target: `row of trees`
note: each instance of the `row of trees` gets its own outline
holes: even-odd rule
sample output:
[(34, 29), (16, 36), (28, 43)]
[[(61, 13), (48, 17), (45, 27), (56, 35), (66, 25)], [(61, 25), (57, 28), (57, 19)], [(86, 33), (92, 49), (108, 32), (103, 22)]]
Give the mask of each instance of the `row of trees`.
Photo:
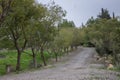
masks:
[(109, 56), (107, 55), (111, 55), (113, 58), (113, 60), (112, 60), (114, 64), (117, 64), (115, 65), (120, 66), (120, 45), (119, 47), (120, 43), (120, 22), (118, 16), (117, 18), (113, 12), (113, 16), (110, 16), (109, 11), (106, 9), (101, 9), (101, 11), (97, 18), (95, 19), (92, 17), (90, 18), (85, 26), (83, 26), (82, 30), (85, 31), (86, 39), (87, 37), (86, 41), (89, 42), (95, 46), (97, 51), (98, 51), (101, 56), (105, 55)]
[[(30, 48), (32, 48), (31, 49), (33, 53), (34, 63), (35, 61), (35, 50), (40, 49), (41, 53), (42, 60), (44, 61), (44, 65), (46, 65), (43, 54), (44, 48), (50, 41), (54, 39), (56, 29), (55, 24), (56, 24), (61, 20), (64, 15), (65, 17), (65, 12), (61, 7), (57, 5), (53, 2), (48, 5), (37, 4), (34, 0), (19, 0), (15, 1), (11, 0), (7, 1), (8, 0), (1, 0), (1, 16), (5, 14), (7, 14), (4, 16), (4, 20), (1, 24), (0, 29), (0, 37), (2, 45), (1, 48), (9, 48), (14, 49), (14, 47), (17, 51), (17, 59), (16, 70), (20, 70), (20, 63), (21, 55), (24, 51), (26, 47), (26, 46)], [(4, 11), (2, 7), (3, 7), (7, 4), (9, 4), (10, 9), (5, 12)]]
[[(47, 5), (39, 4), (37, 3), (33, 0), (2, 0), (0, 1), (1, 9), (1, 16), (5, 14), (6, 15), (2, 18), (1, 19), (2, 22), (0, 24), (0, 49), (8, 49), (12, 50), (16, 49), (17, 53), (17, 59), (16, 70), (20, 70), (21, 64), (21, 55), (24, 54), (26, 49), (30, 49), (32, 53), (33, 63), (33, 64), (36, 69), (38, 62), (37, 64), (36, 58), (37, 54), (35, 54), (40, 52), (40, 53), (44, 66), (46, 66), (47, 65), (44, 53), (44, 51), (47, 51), (49, 54), (54, 53), (56, 58), (56, 62), (58, 59), (58, 55), (62, 54), (63, 53), (68, 53), (68, 51), (72, 50), (79, 45), (80, 38), (79, 35), (79, 29), (75, 28), (74, 22), (63, 19), (62, 18), (66, 15), (66, 11), (65, 11), (58, 5), (57, 5), (53, 2), (52, 2)], [(3, 6), (9, 7), (4, 13), (4, 11), (2, 7), (5, 7)], [(8, 6), (5, 5), (7, 4)]]

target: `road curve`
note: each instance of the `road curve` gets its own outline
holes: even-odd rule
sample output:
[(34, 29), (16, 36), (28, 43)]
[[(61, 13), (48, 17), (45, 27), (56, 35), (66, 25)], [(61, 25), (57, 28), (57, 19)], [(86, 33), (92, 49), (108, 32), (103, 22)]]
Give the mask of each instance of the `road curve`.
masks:
[(0, 77), (0, 80), (120, 80), (120, 73), (116, 72), (103, 69), (101, 68), (103, 68), (103, 64), (97, 63), (93, 63), (93, 60), (95, 60), (94, 55), (96, 55), (96, 52), (94, 48), (78, 48), (78, 49), (72, 52), (71, 53), (67, 61), (59, 63), (58, 63), (54, 65), (56, 67), (48, 68), (43, 70), (39, 70), (31, 72), (27, 72), (18, 74), (5, 75), (5, 76)]

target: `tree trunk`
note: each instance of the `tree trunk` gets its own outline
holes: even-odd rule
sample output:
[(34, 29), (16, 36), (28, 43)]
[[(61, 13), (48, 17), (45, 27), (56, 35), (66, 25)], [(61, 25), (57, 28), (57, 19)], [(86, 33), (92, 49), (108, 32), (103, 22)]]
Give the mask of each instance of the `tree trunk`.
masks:
[(18, 56), (17, 54), (17, 59), (16, 70), (19, 71), (20, 70), (20, 66), (21, 56), (21, 51), (18, 49), (17, 48)]
[(23, 51), (24, 50), (27, 43), (27, 42), (26, 38), (24, 44), (22, 48), (20, 48), (20, 46), (18, 42), (18, 40), (20, 36), (21, 35), (17, 34), (17, 30), (15, 30), (15, 32), (13, 28), (10, 28), (11, 33), (13, 38), (13, 42), (15, 47), (17, 51), (17, 59), (16, 70), (19, 71), (20, 69), (20, 67), (21, 55)]
[(33, 56), (32, 54), (33, 58), (33, 62), (34, 68), (37, 68), (36, 56), (35, 51), (34, 53), (34, 48), (31, 48), (32, 52)]
[(67, 56), (69, 53), (69, 47), (66, 48)]
[(59, 56), (61, 60), (62, 54), (62, 49), (59, 50), (60, 56)]
[(74, 49), (72, 45), (71, 47), (71, 51), (75, 50)]
[(41, 48), (41, 57), (44, 64), (44, 66), (48, 66), (47, 65), (44, 55), (43, 51), (44, 51), (42, 47)]
[(20, 65), (21, 57), (21, 53), (22, 53), (18, 45), (17, 40), (14, 36), (14, 42), (17, 52), (17, 59), (16, 70), (19, 71), (20, 69)]
[(58, 60), (58, 55), (55, 51), (55, 53), (56, 63)]

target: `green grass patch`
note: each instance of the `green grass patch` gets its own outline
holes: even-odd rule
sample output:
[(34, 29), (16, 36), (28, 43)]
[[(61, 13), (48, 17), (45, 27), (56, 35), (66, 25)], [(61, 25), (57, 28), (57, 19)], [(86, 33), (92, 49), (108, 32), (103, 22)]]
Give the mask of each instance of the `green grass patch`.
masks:
[[(8, 51), (0, 52), (0, 55), (4, 55), (6, 57), (4, 58), (0, 58), (0, 75), (4, 75), (6, 71), (5, 72), (6, 68), (5, 70), (7, 64), (8, 65), (12, 65), (12, 66), (15, 70), (17, 59), (17, 52), (15, 50), (12, 50)], [(21, 70), (26, 70), (30, 68), (29, 66), (31, 61), (32, 61), (32, 54), (31, 50), (26, 50), (24, 51), (26, 52), (22, 53), (21, 58)], [(54, 58), (56, 56), (52, 53), (50, 54), (46, 51), (44, 51), (44, 55), (47, 62), (50, 58)], [(41, 64), (42, 62), (41, 58), (40, 53), (35, 54), (37, 55), (36, 58), (38, 64)]]
[(113, 69), (109, 69), (115, 71), (120, 72), (120, 67), (114, 67)]

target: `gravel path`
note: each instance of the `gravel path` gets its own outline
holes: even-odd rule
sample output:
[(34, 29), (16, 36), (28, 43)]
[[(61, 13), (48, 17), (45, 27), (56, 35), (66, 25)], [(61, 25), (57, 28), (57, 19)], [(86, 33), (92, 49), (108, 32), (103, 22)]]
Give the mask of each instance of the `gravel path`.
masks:
[(116, 72), (103, 69), (101, 69), (105, 66), (104, 65), (99, 63), (93, 63), (95, 59), (93, 56), (96, 55), (95, 49), (93, 48), (83, 48), (81, 51), (81, 48), (76, 49), (78, 50), (72, 52), (65, 62), (61, 62), (54, 65), (55, 67), (45, 69), (41, 70), (34, 71), (32, 72), (27, 72), (19, 74), (13, 74), (7, 75), (0, 77), (0, 80), (120, 80), (120, 73)]

